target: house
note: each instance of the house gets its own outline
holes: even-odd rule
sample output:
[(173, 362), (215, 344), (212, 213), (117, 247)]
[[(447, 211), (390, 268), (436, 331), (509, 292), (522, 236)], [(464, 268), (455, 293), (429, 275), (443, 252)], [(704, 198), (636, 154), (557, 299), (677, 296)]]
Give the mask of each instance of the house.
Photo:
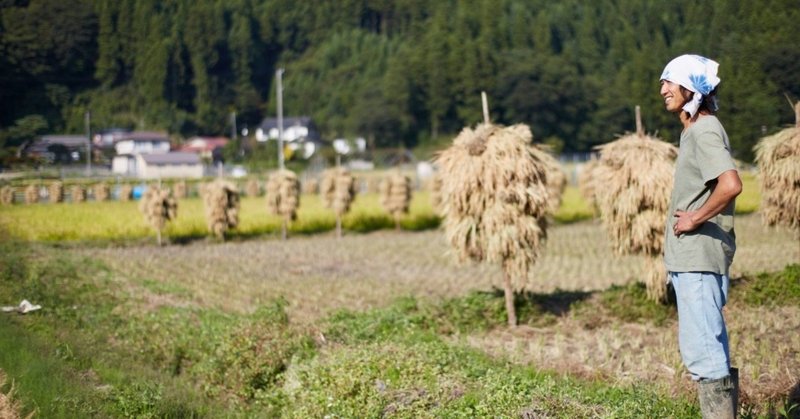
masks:
[(117, 155), (132, 155), (148, 153), (166, 153), (170, 151), (170, 140), (166, 133), (137, 131), (126, 134), (120, 137), (117, 141), (114, 146)]
[(199, 155), (191, 152), (167, 152), (169, 153), (146, 154), (139, 154), (131, 157), (127, 157), (128, 161), (129, 174), (145, 179), (168, 178), (200, 178), (203, 176), (204, 168)]
[[(319, 132), (310, 117), (305, 116), (299, 117), (287, 117), (283, 118), (283, 140), (288, 142), (301, 141), (306, 141), (319, 142), (321, 138)], [(269, 139), (278, 139), (278, 122), (277, 118), (265, 118), (259, 126), (257, 133), (257, 139), (260, 141), (265, 141)]]
[(85, 156), (88, 149), (89, 142), (86, 136), (76, 135), (43, 135), (25, 148), (24, 153), (28, 156), (41, 158), (49, 162), (60, 163), (72, 163), (80, 160), (81, 156)]
[(198, 136), (191, 138), (183, 145), (179, 149), (179, 151), (190, 152), (197, 154), (203, 159), (207, 161), (211, 161), (216, 150), (217, 153), (229, 143), (229, 139), (225, 137), (205, 137)]

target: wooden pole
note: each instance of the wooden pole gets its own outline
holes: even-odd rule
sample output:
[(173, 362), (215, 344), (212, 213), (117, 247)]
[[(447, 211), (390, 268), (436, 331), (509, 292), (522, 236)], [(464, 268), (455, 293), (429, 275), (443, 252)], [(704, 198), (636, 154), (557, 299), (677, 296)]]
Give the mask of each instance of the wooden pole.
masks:
[(508, 325), (512, 327), (516, 327), (517, 323), (517, 318), (515, 310), (514, 299), (514, 293), (511, 284), (511, 278), (506, 263), (503, 263), (504, 283), (504, 289), (505, 303), (507, 312), (508, 320)]
[(490, 123), (487, 96), (484, 90), (481, 92), (482, 104), (484, 120), (484, 123), (488, 124)]
[(640, 137), (644, 137), (644, 131), (642, 122), (641, 117), (641, 110), (639, 105), (636, 105), (635, 110), (636, 130), (636, 134)]

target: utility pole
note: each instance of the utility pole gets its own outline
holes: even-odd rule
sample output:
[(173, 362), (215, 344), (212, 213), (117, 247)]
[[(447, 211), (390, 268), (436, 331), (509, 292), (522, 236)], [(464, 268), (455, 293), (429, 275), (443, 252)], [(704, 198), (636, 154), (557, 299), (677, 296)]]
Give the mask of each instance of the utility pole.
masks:
[(279, 169), (284, 170), (283, 138), (283, 107), (282, 98), (283, 94), (282, 87), (282, 75), (284, 71), (284, 68), (279, 68), (276, 72), (277, 89), (276, 87), (277, 95), (277, 108), (278, 130), (278, 157)]
[(91, 165), (92, 155), (92, 148), (91, 125), (91, 114), (88, 110), (85, 114), (85, 126), (87, 138), (86, 175), (91, 177), (91, 171), (92, 169)]
[(236, 142), (237, 138), (237, 126), (236, 115), (236, 111), (232, 111), (231, 114), (231, 140)]

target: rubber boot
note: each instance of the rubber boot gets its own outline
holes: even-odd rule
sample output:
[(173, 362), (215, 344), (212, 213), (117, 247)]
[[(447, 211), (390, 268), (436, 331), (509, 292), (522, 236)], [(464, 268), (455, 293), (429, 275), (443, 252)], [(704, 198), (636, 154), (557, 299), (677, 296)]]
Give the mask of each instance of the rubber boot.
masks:
[(698, 382), (698, 393), (702, 416), (705, 419), (736, 419), (736, 408), (738, 396), (738, 370), (732, 369), (730, 375), (719, 379), (709, 380), (702, 380)]

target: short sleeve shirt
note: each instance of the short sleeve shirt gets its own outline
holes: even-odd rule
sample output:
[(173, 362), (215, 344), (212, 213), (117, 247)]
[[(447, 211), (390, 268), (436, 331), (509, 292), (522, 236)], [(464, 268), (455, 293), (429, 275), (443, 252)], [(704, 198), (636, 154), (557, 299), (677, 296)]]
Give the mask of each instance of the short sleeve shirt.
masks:
[(709, 198), (716, 184), (715, 179), (728, 170), (735, 170), (728, 137), (719, 120), (714, 115), (703, 115), (681, 133), (679, 153), (676, 163), (674, 183), (666, 225), (664, 255), (667, 270), (671, 272), (710, 272), (727, 275), (735, 252), (735, 236), (733, 220), (734, 208), (734, 201), (730, 202), (722, 212), (704, 223), (694, 231), (675, 236), (672, 227), (675, 223), (674, 216), (675, 210), (690, 211), (699, 209)]

